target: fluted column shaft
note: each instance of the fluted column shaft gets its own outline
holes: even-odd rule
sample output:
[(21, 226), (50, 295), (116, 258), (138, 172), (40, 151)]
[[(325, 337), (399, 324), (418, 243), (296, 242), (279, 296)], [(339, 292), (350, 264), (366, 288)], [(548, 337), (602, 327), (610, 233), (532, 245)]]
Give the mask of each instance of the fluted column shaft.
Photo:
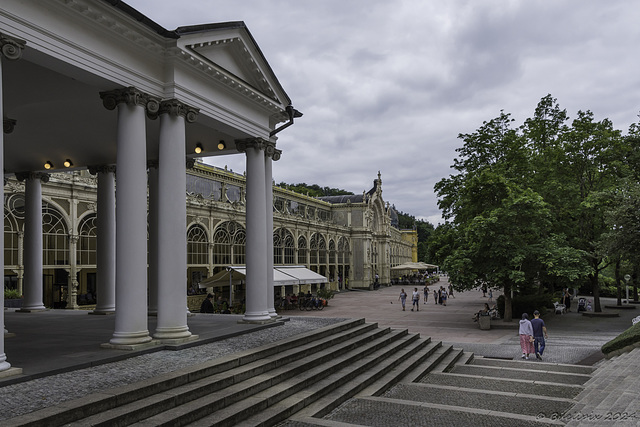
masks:
[(246, 310), (243, 320), (247, 322), (264, 322), (272, 319), (268, 311), (267, 292), (267, 226), (265, 218), (266, 207), (265, 182), (265, 142), (258, 139), (236, 141), (238, 149), (246, 153), (247, 168), (246, 175), (246, 221), (247, 225), (246, 252)]
[[(20, 58), (25, 44), (23, 41), (8, 38), (0, 33), (0, 115), (4, 120), (3, 99), (3, 90), (2, 67), (2, 63), (4, 59), (12, 60), (16, 60)], [(0, 298), (0, 372), (11, 369), (11, 365), (7, 360), (4, 347), (4, 298)], [(0, 132), (0, 166), (4, 171), (4, 159), (3, 155), (4, 149), (4, 132)], [(0, 239), (0, 253), (4, 253), (4, 239)], [(0, 200), (4, 201), (4, 183), (0, 191)], [(4, 272), (4, 258), (0, 256), (0, 267)]]
[(97, 174), (98, 185), (97, 194), (97, 259), (97, 298), (94, 314), (104, 314), (116, 312), (116, 233), (115, 186), (115, 167), (104, 166), (98, 169)]
[(158, 198), (159, 194), (158, 173), (158, 161), (148, 161), (148, 178), (149, 206), (148, 219), (149, 224), (148, 257), (148, 315), (157, 315), (158, 309), (158, 296), (159, 266), (158, 249), (159, 243), (158, 218)]
[(147, 343), (151, 341), (148, 329), (147, 316), (147, 171), (145, 113), (157, 113), (159, 102), (132, 88), (101, 93), (105, 107), (109, 109), (117, 109), (117, 156), (116, 223), (116, 306), (115, 331), (109, 343), (116, 346), (127, 346)]
[(275, 144), (268, 142), (265, 152), (265, 186), (266, 208), (265, 215), (267, 235), (267, 252), (267, 294), (268, 310), (270, 317), (274, 318), (278, 316), (274, 305), (275, 299), (274, 282), (273, 278), (274, 260), (273, 233), (273, 187), (272, 183), (273, 177), (273, 160), (279, 160), (281, 151), (275, 149)]
[(41, 185), (43, 176), (42, 174), (32, 173), (27, 176), (25, 180), (25, 239), (24, 254), (25, 258), (24, 291), (24, 297), (22, 310), (44, 310), (43, 297), (43, 275), (42, 244), (43, 240), (42, 223), (42, 189)]
[(186, 205), (186, 171), (185, 154), (186, 136), (185, 121), (195, 121), (197, 110), (188, 107), (176, 100), (163, 101), (160, 107), (160, 127), (158, 185), (161, 190), (158, 194), (158, 305), (157, 326), (154, 338), (165, 340), (184, 339), (191, 336), (187, 323), (187, 311), (186, 278), (187, 274)]

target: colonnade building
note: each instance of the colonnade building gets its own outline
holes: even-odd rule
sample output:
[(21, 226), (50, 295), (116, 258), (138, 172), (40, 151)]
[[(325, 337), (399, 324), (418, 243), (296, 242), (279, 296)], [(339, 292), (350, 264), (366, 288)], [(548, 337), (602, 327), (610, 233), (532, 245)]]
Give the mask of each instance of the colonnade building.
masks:
[[(272, 168), (283, 152), (277, 144), (280, 133), (301, 117), (245, 24), (241, 21), (187, 26), (169, 31), (120, 0), (3, 0), (0, 4), (0, 111), (4, 126), (0, 138), (0, 161), (7, 183), (5, 224), (10, 226), (2, 240), (3, 270), (23, 292), (22, 313), (46, 310), (43, 277), (52, 284), (54, 302), (57, 285), (67, 308), (73, 308), (94, 280), (97, 303), (93, 313), (115, 313), (114, 332), (104, 347), (127, 349), (159, 343), (178, 343), (195, 339), (187, 324), (185, 281), (197, 271), (209, 274), (235, 256), (234, 262), (244, 258), (246, 306), (242, 321), (256, 324), (275, 320), (273, 275), (274, 251), (272, 235), (277, 226), (286, 242), (289, 238), (272, 206), (279, 204), (272, 190)], [(359, 264), (359, 260), (373, 259), (380, 266), (391, 264), (391, 240), (383, 238), (384, 217), (370, 218), (361, 225), (353, 223), (348, 237), (348, 207), (344, 208), (344, 220), (334, 223), (314, 220), (331, 205), (317, 200), (305, 208), (306, 223), (317, 225), (286, 228), (298, 243), (304, 240), (308, 244), (309, 264), (328, 276), (348, 271), (353, 283), (366, 283), (373, 267)], [(185, 199), (188, 165), (197, 158), (219, 157), (243, 154), (247, 163), (240, 200), (219, 206), (203, 195), (200, 207), (194, 201), (198, 195), (189, 196), (189, 216)], [(321, 262), (320, 245), (339, 245), (342, 229), (351, 249), (348, 262)], [(0, 300), (0, 331), (0, 376), (16, 371), (5, 351), (4, 300)], [(381, 245), (355, 249), (353, 234), (370, 226)], [(149, 331), (148, 312), (153, 309), (157, 316), (155, 331)], [(226, 224), (227, 237), (235, 240), (215, 245)], [(307, 249), (296, 246), (296, 258)], [(229, 183), (225, 198), (234, 191)], [(220, 209), (222, 217), (208, 213)], [(52, 174), (67, 171), (63, 178)], [(313, 258), (316, 243), (318, 260)]]
[[(273, 186), (273, 262), (274, 266), (303, 266), (325, 277), (328, 286), (335, 290), (346, 288), (369, 288), (375, 284), (375, 274), (379, 276), (379, 283), (389, 283), (390, 267), (412, 260), (416, 244), (409, 239), (416, 231), (398, 229), (397, 213), (382, 199), (382, 181), (379, 175), (370, 190), (363, 194), (315, 198)], [(42, 247), (43, 306), (50, 308), (94, 308), (110, 311), (116, 307), (106, 307), (98, 301), (97, 260), (97, 178), (85, 170), (65, 173), (51, 173), (42, 187)], [(196, 161), (186, 174), (186, 222), (187, 268), (184, 279), (184, 292), (191, 295), (200, 292), (199, 283), (230, 266), (246, 266), (246, 179), (244, 175)], [(20, 295), (24, 292), (25, 204), (25, 183), (9, 177), (5, 186), (4, 289), (16, 289)], [(314, 291), (311, 286), (289, 286), (275, 289), (281, 294)], [(221, 295), (229, 296), (229, 288), (223, 280), (214, 289)], [(233, 290), (236, 302), (245, 298), (245, 290), (240, 286)], [(152, 297), (149, 301), (149, 313), (158, 310)]]

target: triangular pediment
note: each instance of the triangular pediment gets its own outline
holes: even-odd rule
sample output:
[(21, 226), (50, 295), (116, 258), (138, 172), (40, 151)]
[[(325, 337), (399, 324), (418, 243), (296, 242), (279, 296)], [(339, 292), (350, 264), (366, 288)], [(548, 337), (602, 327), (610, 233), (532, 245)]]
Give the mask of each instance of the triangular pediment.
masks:
[(200, 31), (195, 34), (181, 34), (185, 43), (184, 47), (196, 54), (213, 66), (226, 74), (231, 78), (239, 80), (258, 91), (263, 95), (277, 102), (281, 102), (287, 98), (279, 84), (269, 65), (265, 60), (250, 34), (244, 27), (227, 28), (221, 27), (212, 28), (208, 31)]

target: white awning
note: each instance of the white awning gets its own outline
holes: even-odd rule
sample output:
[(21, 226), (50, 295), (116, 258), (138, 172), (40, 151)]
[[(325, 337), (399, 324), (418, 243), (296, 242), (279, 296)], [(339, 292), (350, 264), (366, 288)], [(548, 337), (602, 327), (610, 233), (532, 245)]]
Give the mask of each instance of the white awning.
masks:
[[(328, 282), (327, 278), (312, 271), (303, 266), (278, 266), (273, 269), (274, 281), (274, 286), (280, 286), (319, 283), (324, 283)], [(204, 288), (216, 286), (224, 286), (229, 284), (230, 276), (232, 285), (238, 285), (246, 280), (246, 266), (229, 266), (224, 270), (219, 272), (213, 276), (202, 280), (199, 284), (199, 288)]]
[(423, 262), (409, 262), (391, 268), (391, 270), (417, 270), (434, 269), (438, 267), (437, 265), (428, 264)]

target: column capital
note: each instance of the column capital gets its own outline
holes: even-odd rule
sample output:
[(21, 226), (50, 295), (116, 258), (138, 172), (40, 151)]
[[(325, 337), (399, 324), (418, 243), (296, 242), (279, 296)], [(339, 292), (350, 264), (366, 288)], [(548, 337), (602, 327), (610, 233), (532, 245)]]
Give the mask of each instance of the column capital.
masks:
[(111, 90), (111, 91), (100, 92), (100, 96), (103, 101), (103, 106), (109, 110), (112, 110), (116, 108), (118, 104), (123, 103), (134, 106), (142, 106), (146, 111), (148, 117), (154, 120), (157, 116), (160, 108), (160, 99), (142, 92), (134, 87), (127, 87), (127, 88)]
[(187, 105), (182, 102), (175, 99), (161, 101), (159, 110), (158, 115), (163, 114), (168, 114), (183, 117), (189, 123), (195, 122), (199, 113), (199, 109), (192, 107)]
[(236, 147), (238, 151), (242, 152), (246, 152), (248, 148), (253, 148), (261, 150), (265, 150), (269, 141), (262, 138), (249, 138), (243, 139), (235, 140)]
[(43, 183), (47, 183), (48, 182), (50, 178), (50, 174), (46, 173), (38, 172), (18, 172), (14, 175), (16, 175), (17, 180), (21, 182), (26, 180), (29, 179), (40, 179)]
[(116, 171), (116, 165), (96, 165), (92, 166), (89, 166), (88, 169), (91, 175), (96, 175), (99, 173), (115, 173)]
[(14, 38), (1, 33), (0, 34), (0, 54), (5, 58), (9, 60), (16, 60), (21, 58), (24, 49), (26, 45), (26, 41)]
[(277, 161), (280, 160), (282, 151), (283, 150), (275, 149), (274, 152), (271, 157), (272, 157), (273, 161)]
[(3, 131), (5, 134), (9, 134), (13, 132), (14, 129), (17, 122), (15, 119), (12, 119), (4, 117), (3, 120)]

